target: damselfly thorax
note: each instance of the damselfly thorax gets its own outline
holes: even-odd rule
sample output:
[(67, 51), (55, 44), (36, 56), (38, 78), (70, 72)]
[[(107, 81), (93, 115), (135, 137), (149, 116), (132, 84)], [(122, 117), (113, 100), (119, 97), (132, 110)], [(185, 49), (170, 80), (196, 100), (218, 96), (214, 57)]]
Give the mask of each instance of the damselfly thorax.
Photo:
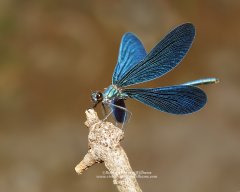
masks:
[(115, 85), (111, 85), (107, 88), (106, 88), (103, 94), (103, 102), (107, 103), (107, 102), (111, 101), (115, 98), (122, 99), (126, 99), (128, 96), (124, 93), (123, 93), (121, 88), (119, 88)]

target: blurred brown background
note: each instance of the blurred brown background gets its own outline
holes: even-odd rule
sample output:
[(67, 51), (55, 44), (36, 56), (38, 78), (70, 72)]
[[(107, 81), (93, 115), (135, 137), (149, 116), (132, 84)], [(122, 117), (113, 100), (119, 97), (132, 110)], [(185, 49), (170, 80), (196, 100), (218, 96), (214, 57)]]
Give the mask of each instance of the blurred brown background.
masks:
[(134, 113), (127, 127), (123, 144), (134, 170), (150, 172), (157, 179), (138, 179), (143, 191), (212, 192), (240, 192), (240, 186), (240, 104), (239, 100), (240, 40), (240, 0), (186, 0), (180, 1), (148, 0), (104, 0), (100, 1), (86, 0), (61, 0), (57, 1), (37, 0), (0, 0), (0, 192), (36, 192), (49, 191), (53, 192), (80, 191), (117, 191), (111, 179), (97, 179), (96, 177), (106, 170), (103, 164), (96, 165), (80, 176), (75, 173), (74, 168), (84, 156), (87, 151), (87, 140), (88, 130), (84, 125), (85, 117), (84, 110), (90, 106), (90, 96), (91, 90), (103, 89), (111, 83), (111, 76), (116, 63), (121, 35), (130, 30), (138, 35), (148, 51), (167, 33), (174, 27), (185, 22), (192, 22), (196, 26), (197, 34), (193, 47), (179, 67), (160, 79), (141, 85), (141, 87), (152, 87), (176, 84), (204, 77), (217, 77), (221, 80), (220, 84), (202, 87), (208, 93), (208, 104), (200, 112), (186, 116), (176, 116), (159, 112), (135, 101), (127, 101), (128, 109)]

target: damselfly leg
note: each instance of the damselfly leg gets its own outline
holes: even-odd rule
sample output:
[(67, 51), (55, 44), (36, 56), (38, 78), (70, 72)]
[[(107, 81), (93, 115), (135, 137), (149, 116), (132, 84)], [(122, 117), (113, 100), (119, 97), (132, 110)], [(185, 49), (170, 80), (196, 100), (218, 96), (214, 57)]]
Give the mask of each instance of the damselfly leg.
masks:
[[(115, 124), (117, 127), (120, 123), (123, 130), (125, 124), (128, 122), (132, 115), (132, 111), (131, 113), (127, 108), (117, 105), (112, 102), (106, 102), (104, 103), (103, 104), (103, 105), (107, 105), (109, 107), (106, 107), (112, 111), (106, 115), (104, 119), (105, 121), (110, 115), (111, 113), (114, 118)], [(120, 118), (119, 120), (119, 116), (123, 116)], [(120, 113), (122, 114), (119, 114)]]

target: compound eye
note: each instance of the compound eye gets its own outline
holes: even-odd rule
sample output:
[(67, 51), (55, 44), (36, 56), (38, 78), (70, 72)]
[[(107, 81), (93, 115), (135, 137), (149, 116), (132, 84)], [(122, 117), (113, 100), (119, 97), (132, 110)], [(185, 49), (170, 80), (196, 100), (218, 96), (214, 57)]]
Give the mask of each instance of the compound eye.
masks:
[(101, 92), (98, 92), (96, 95), (97, 100), (100, 101), (101, 101), (103, 97)]

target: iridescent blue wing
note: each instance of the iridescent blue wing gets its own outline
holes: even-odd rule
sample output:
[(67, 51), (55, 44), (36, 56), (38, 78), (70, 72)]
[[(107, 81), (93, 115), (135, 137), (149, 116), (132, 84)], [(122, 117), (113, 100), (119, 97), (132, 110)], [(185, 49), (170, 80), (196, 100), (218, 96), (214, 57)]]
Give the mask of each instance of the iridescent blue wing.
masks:
[(152, 50), (144, 59), (144, 60), (135, 65), (127, 71), (116, 81), (113, 83), (120, 87), (123, 87), (140, 83), (152, 80), (158, 78), (171, 70), (176, 67), (184, 57), (191, 46), (193, 40), (195, 35), (195, 29), (193, 25), (189, 23), (184, 24), (179, 26), (173, 30), (162, 39)]
[(112, 100), (110, 107), (111, 107), (113, 111), (113, 115), (116, 121), (120, 123), (123, 123), (126, 119), (126, 110), (124, 110), (126, 107), (125, 103), (123, 99), (118, 99), (116, 98)]
[(196, 87), (184, 85), (176, 85), (178, 86), (163, 87), (159, 88), (137, 89), (126, 89), (122, 91), (127, 94), (129, 97), (137, 100), (149, 106), (161, 111), (170, 113), (175, 114), (186, 114), (191, 113), (197, 111), (202, 108), (205, 104), (207, 100), (207, 97), (205, 93), (200, 89)]
[(112, 84), (113, 84), (117, 85), (119, 80), (121, 80), (126, 73), (127, 72), (137, 64), (144, 59), (147, 54), (140, 40), (132, 33), (125, 33), (123, 37), (122, 38), (119, 51), (118, 61), (113, 74), (112, 80)]

